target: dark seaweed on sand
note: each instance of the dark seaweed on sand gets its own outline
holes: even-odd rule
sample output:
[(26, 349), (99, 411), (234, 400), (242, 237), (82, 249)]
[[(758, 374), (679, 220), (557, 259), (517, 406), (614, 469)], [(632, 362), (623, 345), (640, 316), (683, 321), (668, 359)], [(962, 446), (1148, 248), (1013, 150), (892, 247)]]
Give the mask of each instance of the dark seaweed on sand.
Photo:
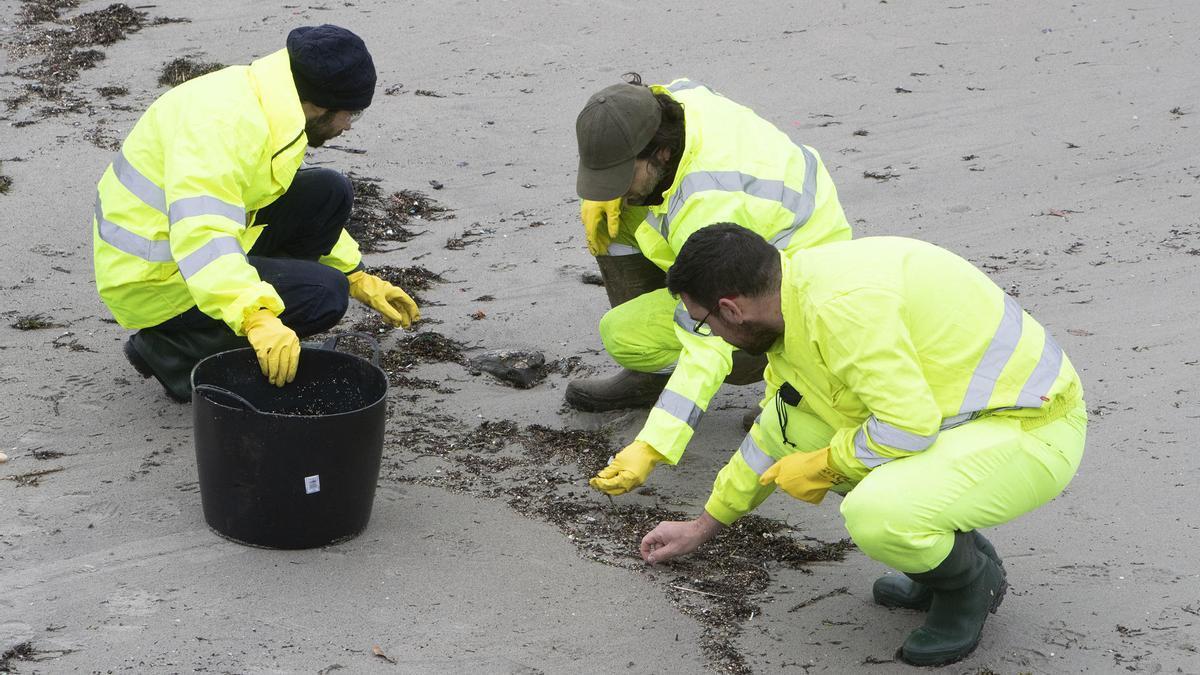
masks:
[(354, 204), (346, 229), (355, 239), (363, 252), (383, 251), (382, 242), (405, 242), (422, 233), (409, 228), (414, 221), (431, 221), (454, 217), (450, 210), (418, 191), (406, 190), (386, 194), (381, 190), (378, 179), (364, 177), (351, 173), (349, 177), (353, 188)]

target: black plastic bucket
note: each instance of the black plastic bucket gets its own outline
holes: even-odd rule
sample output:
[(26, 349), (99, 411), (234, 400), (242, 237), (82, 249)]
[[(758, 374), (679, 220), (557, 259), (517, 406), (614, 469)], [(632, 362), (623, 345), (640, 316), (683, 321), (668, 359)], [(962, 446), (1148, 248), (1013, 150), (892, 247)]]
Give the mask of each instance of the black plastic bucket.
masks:
[(370, 336), (361, 335), (373, 345), (374, 362), (336, 350), (339, 334), (320, 347), (303, 346), (295, 380), (281, 388), (271, 385), (262, 374), (253, 348), (226, 351), (201, 360), (192, 371), (195, 447), (201, 498), (206, 523), (220, 535), (243, 544), (280, 549), (310, 548), (348, 540), (361, 532), (369, 521), (380, 466), (385, 420), (388, 379), (379, 365), (379, 347)]

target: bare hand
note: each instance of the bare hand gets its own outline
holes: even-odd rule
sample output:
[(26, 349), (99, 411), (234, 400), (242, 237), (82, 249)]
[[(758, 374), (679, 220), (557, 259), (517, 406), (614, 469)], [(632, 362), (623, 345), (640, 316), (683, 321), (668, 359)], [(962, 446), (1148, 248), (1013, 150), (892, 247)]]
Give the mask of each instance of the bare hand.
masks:
[(719, 533), (724, 526), (713, 518), (707, 512), (692, 521), (669, 521), (661, 522), (642, 539), (640, 546), (641, 557), (649, 564), (661, 563), (692, 552)]

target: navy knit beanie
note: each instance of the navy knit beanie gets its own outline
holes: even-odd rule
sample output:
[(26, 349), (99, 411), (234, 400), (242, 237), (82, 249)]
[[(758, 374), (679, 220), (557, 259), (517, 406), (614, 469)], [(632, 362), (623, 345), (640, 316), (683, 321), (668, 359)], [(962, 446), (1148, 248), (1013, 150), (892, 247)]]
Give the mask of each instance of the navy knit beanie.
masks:
[(292, 72), (300, 99), (324, 108), (335, 110), (361, 110), (370, 106), (376, 82), (376, 73), (372, 59), (362, 39), (347, 29), (326, 24), (321, 26), (296, 28), (289, 33), (286, 43)]

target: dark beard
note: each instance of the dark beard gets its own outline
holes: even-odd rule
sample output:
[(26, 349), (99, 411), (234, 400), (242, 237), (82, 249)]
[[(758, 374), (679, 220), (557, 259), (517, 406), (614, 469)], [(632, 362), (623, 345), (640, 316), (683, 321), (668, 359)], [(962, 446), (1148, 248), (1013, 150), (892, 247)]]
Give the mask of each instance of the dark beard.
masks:
[(305, 131), (309, 147), (320, 147), (328, 140), (336, 136), (332, 131), (332, 122), (338, 111), (329, 110), (310, 121), (306, 122)]
[(743, 327), (746, 332), (744, 339), (739, 336), (738, 343), (732, 345), (753, 356), (759, 356), (771, 349), (780, 338), (782, 334), (763, 326), (747, 326), (744, 323)]
[(655, 206), (663, 203), (663, 193), (668, 189), (674, 181), (678, 160), (663, 163), (652, 157), (648, 160), (652, 168), (657, 172), (659, 177), (655, 186), (646, 196), (636, 199), (626, 200), (630, 204), (636, 206)]

